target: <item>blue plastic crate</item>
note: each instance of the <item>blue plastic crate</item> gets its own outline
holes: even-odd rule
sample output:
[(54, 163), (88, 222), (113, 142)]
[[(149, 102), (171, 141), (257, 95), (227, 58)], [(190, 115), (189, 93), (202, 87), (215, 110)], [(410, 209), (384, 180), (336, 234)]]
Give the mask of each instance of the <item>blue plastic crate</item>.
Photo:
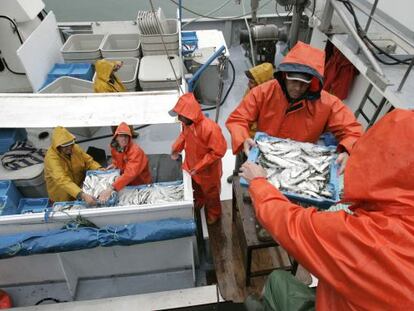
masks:
[(12, 215), (18, 214), (18, 210), (17, 206), (15, 206), (8, 196), (0, 196), (0, 214), (1, 216)]
[(7, 196), (8, 200), (8, 207), (17, 208), (20, 200), (22, 196), (21, 194), (12, 181), (8, 180), (0, 180), (0, 196)]
[[(285, 191), (282, 191), (283, 194), (291, 200), (313, 205), (322, 208), (328, 208), (332, 205), (336, 204), (339, 200), (339, 194), (340, 192), (339, 185), (338, 166), (333, 159), (330, 168), (330, 179), (328, 185), (329, 190), (333, 193), (332, 199), (325, 198), (321, 199), (308, 196)], [(256, 163), (260, 154), (260, 151), (258, 147), (254, 147), (249, 151), (248, 161)], [(257, 132), (254, 138), (255, 141), (259, 140), (265, 137), (270, 140), (277, 141), (283, 140), (283, 139), (272, 137), (262, 132)], [(248, 182), (243, 178), (240, 179), (240, 184), (244, 186), (248, 186)], [(335, 147), (330, 146), (326, 146), (327, 149), (335, 150)]]
[(63, 76), (68, 76), (85, 80), (93, 81), (92, 80), (94, 73), (94, 69), (92, 64), (86, 63), (79, 63), (61, 64), (57, 63), (59, 64), (55, 64), (48, 74), (45, 83), (42, 88), (49, 84), (55, 80)]
[(42, 213), (48, 210), (50, 207), (48, 206), (49, 200), (48, 198), (23, 198), (22, 200), (21, 198), (18, 208), (18, 214), (37, 213)]
[(189, 54), (195, 51), (198, 47), (198, 39), (195, 31), (184, 31), (181, 33), (182, 37), (182, 46), (183, 46), (182, 50), (182, 54), (185, 55)]
[(321, 135), (321, 139), (322, 139), (326, 147), (327, 146), (337, 146), (338, 144), (338, 142), (333, 134), (329, 132), (328, 132)]
[(97, 175), (104, 175), (111, 174), (115, 172), (121, 173), (119, 169), (111, 169), (109, 170), (90, 170), (86, 171), (86, 176)]
[(182, 35), (182, 40), (183, 44), (186, 44), (195, 45), (198, 43), (198, 39), (197, 35), (195, 31), (184, 31), (180, 34)]
[(13, 145), (16, 141), (20, 141), (28, 139), (27, 138), (27, 133), (25, 129), (23, 128), (4, 128), (0, 129), (0, 154), (2, 154), (8, 151), (11, 145)]

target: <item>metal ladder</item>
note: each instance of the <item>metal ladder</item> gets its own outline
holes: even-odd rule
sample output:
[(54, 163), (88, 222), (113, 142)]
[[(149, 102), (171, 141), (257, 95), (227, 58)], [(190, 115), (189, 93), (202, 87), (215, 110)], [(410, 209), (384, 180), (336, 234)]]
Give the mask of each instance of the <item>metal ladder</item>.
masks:
[[(367, 89), (364, 95), (358, 108), (355, 112), (355, 117), (357, 118), (361, 115), (365, 120), (368, 123), (367, 128), (371, 127), (376, 121), (385, 104), (387, 103), (387, 99), (383, 96), (379, 104), (376, 103), (370, 96), (373, 86), (374, 85), (370, 84)], [(363, 110), (367, 102), (368, 101), (369, 101), (375, 109), (373, 114), (371, 118), (367, 116), (367, 115)]]

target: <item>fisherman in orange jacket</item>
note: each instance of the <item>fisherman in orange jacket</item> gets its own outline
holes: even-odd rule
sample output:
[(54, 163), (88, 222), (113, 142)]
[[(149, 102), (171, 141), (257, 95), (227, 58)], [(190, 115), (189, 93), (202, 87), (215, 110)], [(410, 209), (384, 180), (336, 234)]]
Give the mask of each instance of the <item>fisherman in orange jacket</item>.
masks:
[(152, 180), (149, 168), (149, 162), (147, 157), (142, 149), (137, 144), (132, 141), (132, 136), (130, 127), (123, 121), (116, 130), (111, 143), (112, 164), (106, 169), (120, 169), (121, 174), (112, 185), (111, 188), (104, 190), (99, 196), (99, 201), (106, 202), (114, 191), (119, 191), (128, 185), (133, 185), (150, 184)]
[[(412, 138), (414, 134), (414, 111), (396, 109), (384, 117), (361, 137), (353, 148), (344, 173), (345, 182), (344, 195), (342, 201), (351, 203), (352, 216), (343, 211), (333, 212), (319, 212), (314, 208), (304, 208), (292, 203), (277, 189), (266, 180), (266, 174), (262, 168), (250, 162), (244, 163), (240, 175), (250, 181), (249, 191), (251, 195), (258, 219), (284, 249), (311, 273), (320, 280), (316, 292), (316, 310), (411, 310), (414, 306), (414, 156), (412, 149)], [(287, 288), (296, 287), (295, 298), (306, 296), (311, 299), (308, 288), (304, 285), (300, 289), (292, 275), (279, 271), (270, 276), (265, 292), (265, 304), (275, 306), (272, 310), (297, 310), (301, 309), (290, 298), (294, 297)]]
[(298, 141), (315, 143), (323, 132), (332, 132), (339, 142), (338, 149), (340, 153), (338, 160), (342, 172), (349, 154), (355, 142), (362, 135), (362, 127), (356, 120), (351, 110), (336, 97), (322, 90), (323, 84), (324, 60), (325, 52), (299, 41), (286, 56), (280, 65), (275, 75), (276, 78), (262, 84), (252, 89), (228, 118), (226, 125), (231, 134), (233, 154), (243, 151), (247, 154), (255, 143), (249, 134), (249, 129), (252, 123), (257, 122), (257, 130), (276, 137), (293, 139)]
[(203, 115), (199, 104), (192, 93), (186, 93), (180, 97), (174, 108), (170, 111), (170, 115), (174, 116), (178, 115), (178, 119), (182, 122), (183, 126), (182, 132), (172, 146), (171, 156), (173, 160), (177, 160), (181, 151), (185, 149), (185, 160), (182, 168), (192, 176), (192, 184), (194, 192), (195, 207), (200, 208), (204, 205), (207, 211), (207, 223), (211, 225), (217, 222), (221, 215), (221, 206), (220, 199), (222, 168), (221, 158), (225, 155), (227, 144), (219, 126), (214, 122)]

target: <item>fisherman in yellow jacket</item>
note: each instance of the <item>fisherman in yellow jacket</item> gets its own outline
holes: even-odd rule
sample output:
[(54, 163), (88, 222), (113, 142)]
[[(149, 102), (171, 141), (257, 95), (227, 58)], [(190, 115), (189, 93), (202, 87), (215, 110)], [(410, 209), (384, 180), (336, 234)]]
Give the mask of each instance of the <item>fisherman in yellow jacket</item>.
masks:
[(96, 93), (117, 92), (125, 92), (126, 88), (125, 87), (120, 80), (114, 73), (122, 67), (122, 62), (118, 61), (110, 61), (104, 59), (96, 61), (95, 65), (96, 77), (94, 83), (94, 90)]
[(83, 181), (87, 170), (95, 170), (101, 168), (100, 164), (94, 161), (92, 157), (82, 150), (80, 146), (75, 143), (75, 136), (70, 133), (66, 128), (58, 126), (54, 129), (52, 137), (52, 143), (46, 154), (44, 163), (45, 177), (48, 194), (51, 201), (55, 202), (79, 200), (83, 200), (89, 205), (96, 205), (96, 200), (91, 196), (82, 192), (81, 187)]

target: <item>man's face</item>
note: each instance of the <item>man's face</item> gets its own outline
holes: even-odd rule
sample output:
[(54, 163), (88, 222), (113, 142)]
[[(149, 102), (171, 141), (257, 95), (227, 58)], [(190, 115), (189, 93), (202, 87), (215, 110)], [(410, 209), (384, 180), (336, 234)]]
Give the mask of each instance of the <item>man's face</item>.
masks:
[(125, 148), (128, 145), (130, 137), (128, 135), (124, 134), (119, 134), (116, 136), (116, 140), (118, 144), (121, 148)]
[(62, 146), (59, 146), (59, 148), (60, 152), (64, 154), (65, 155), (70, 157), (72, 155), (73, 151), (74, 144), (64, 147)]
[(286, 88), (288, 93), (289, 97), (293, 99), (297, 99), (304, 95), (307, 90), (308, 90), (309, 84), (301, 81), (295, 80), (291, 80), (285, 79)]
[(189, 126), (193, 123), (193, 121), (181, 115), (178, 115), (178, 120), (182, 122), (184, 125)]

